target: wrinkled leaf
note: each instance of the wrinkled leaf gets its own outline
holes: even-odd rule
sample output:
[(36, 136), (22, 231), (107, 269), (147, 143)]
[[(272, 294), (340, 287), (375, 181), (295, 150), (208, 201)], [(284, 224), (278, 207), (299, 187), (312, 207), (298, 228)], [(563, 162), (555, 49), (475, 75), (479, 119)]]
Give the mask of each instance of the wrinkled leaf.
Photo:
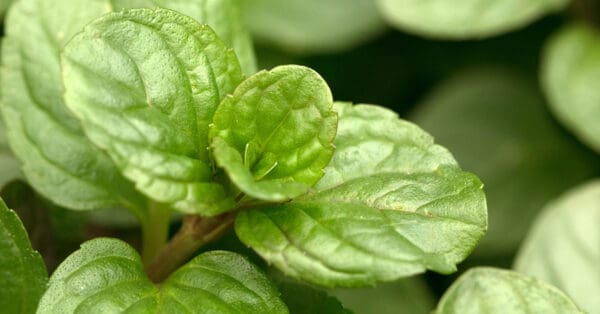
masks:
[(479, 175), (484, 183), (488, 202), (490, 226), (488, 232), (476, 250), (477, 255), (493, 255), (513, 254), (539, 210), (546, 202), (565, 189), (599, 172), (600, 168), (596, 157), (583, 149), (571, 140), (554, 122), (547, 111), (534, 82), (527, 81), (520, 75), (506, 69), (489, 67), (473, 69), (456, 75), (436, 88), (420, 105), (412, 117), (416, 123), (432, 134), (440, 144), (449, 148), (464, 168)]
[(278, 299), (278, 293), (263, 273), (239, 254), (222, 251), (207, 252), (198, 256), (172, 274), (159, 288), (149, 281), (144, 272), (140, 257), (134, 249), (120, 240), (101, 238), (85, 242), (80, 249), (67, 258), (50, 278), (49, 286), (40, 303), (38, 313), (120, 313), (124, 312), (155, 313), (203, 312), (210, 313), (287, 313), (286, 306)]
[(536, 277), (556, 286), (569, 295), (578, 304), (581, 309), (591, 313), (600, 313), (600, 280), (600, 235), (600, 230), (597, 225), (600, 220), (600, 181), (596, 180), (575, 189), (551, 203), (546, 208), (537, 219), (522, 247), (516, 259), (515, 270)]
[(600, 90), (597, 85), (600, 80), (600, 32), (596, 30), (591, 25), (577, 24), (565, 28), (552, 37), (545, 49), (541, 78), (545, 92), (549, 100), (552, 109), (559, 120), (585, 143), (600, 153)]
[(63, 104), (60, 78), (59, 51), (75, 32), (79, 31), (87, 22), (111, 9), (109, 2), (100, 0), (86, 1), (64, 1), (21, 0), (15, 3), (6, 20), (6, 36), (3, 41), (1, 75), (2, 113), (6, 122), (8, 140), (13, 151), (22, 164), (22, 170), (29, 183), (41, 194), (59, 205), (75, 209), (90, 209), (125, 204), (131, 207), (143, 207), (143, 201), (133, 188), (120, 174), (109, 158), (85, 138), (78, 122)]
[(434, 299), (425, 282), (419, 278), (406, 278), (396, 282), (384, 284), (376, 287), (371, 287), (355, 289), (338, 289), (332, 292), (342, 303), (346, 307), (358, 314), (429, 314), (435, 306)]
[(0, 198), (0, 287), (0, 307), (4, 313), (34, 313), (36, 309), (38, 301), (45, 290), (47, 279), (46, 269), (43, 261), (40, 255), (32, 249), (27, 233), (17, 215), (12, 210), (8, 209)]
[(332, 110), (332, 97), (328, 86), (318, 74), (312, 70), (301, 66), (282, 66), (269, 71), (262, 71), (246, 80), (236, 89), (234, 94), (225, 98), (215, 113), (210, 135), (215, 159), (241, 191), (255, 198), (272, 201), (283, 201), (303, 194), (323, 176), (323, 169), (329, 163), (334, 149), (332, 143), (336, 133), (337, 116)]
[(312, 0), (241, 0), (243, 13), (248, 25), (256, 40), (278, 46), (289, 51), (302, 54), (334, 52), (350, 48), (359, 44), (381, 33), (385, 26), (373, 0), (330, 0), (326, 1)]
[(516, 272), (491, 268), (481, 267), (472, 269), (461, 276), (446, 292), (440, 301), (436, 310), (435, 314), (446, 314), (459, 313), (463, 314), (476, 313), (503, 313), (525, 314), (544, 313), (554, 313), (558, 314), (581, 313), (576, 306), (565, 294), (555, 287), (537, 279), (520, 274)]
[(202, 26), (190, 18), (169, 10), (134, 9), (108, 14), (90, 24), (67, 45), (62, 54), (62, 64), (66, 103), (82, 123), (86, 134), (92, 142), (107, 151), (126, 177), (135, 182), (138, 189), (154, 200), (169, 204), (181, 211), (213, 215), (230, 209), (233, 201), (226, 198), (223, 187), (211, 181), (211, 161), (208, 154), (208, 126), (219, 101), (243, 80), (239, 64), (233, 52), (226, 47), (208, 26)]
[(547, 14), (561, 10), (568, 4), (570, 0), (533, 0), (529, 1), (515, 0), (455, 0), (451, 1), (443, 0), (378, 0), (382, 14), (386, 17), (389, 22), (400, 29), (428, 37), (455, 39), (481, 38), (501, 34), (522, 27)]
[(227, 45), (234, 49), (244, 72), (248, 76), (256, 72), (257, 65), (251, 39), (248, 31), (246, 28), (241, 16), (239, 0), (134, 0), (112, 0), (116, 7), (121, 8), (137, 8), (146, 7), (150, 8), (159, 7), (170, 9), (192, 17), (201, 24), (208, 24)]
[[(446, 150), (434, 144), (430, 136), (413, 125), (399, 120), (389, 112), (373, 106), (357, 106), (353, 108), (348, 104), (338, 104), (336, 108), (340, 115), (340, 129), (334, 145), (340, 147), (326, 173), (336, 173), (333, 179), (323, 178), (325, 183), (317, 185), (317, 191), (283, 205), (272, 205), (238, 214), (235, 226), (240, 239), (289, 276), (326, 286), (363, 286), (384, 281), (390, 281), (422, 272), (428, 269), (443, 273), (456, 271), (456, 265), (466, 257), (485, 233), (487, 222), (486, 205), (481, 182), (473, 175), (460, 170)], [(363, 147), (359, 158), (353, 159), (358, 153), (351, 153), (352, 147)], [(350, 165), (344, 168), (344, 157)], [(367, 145), (382, 142), (381, 146)], [(403, 168), (406, 164), (415, 166)]]

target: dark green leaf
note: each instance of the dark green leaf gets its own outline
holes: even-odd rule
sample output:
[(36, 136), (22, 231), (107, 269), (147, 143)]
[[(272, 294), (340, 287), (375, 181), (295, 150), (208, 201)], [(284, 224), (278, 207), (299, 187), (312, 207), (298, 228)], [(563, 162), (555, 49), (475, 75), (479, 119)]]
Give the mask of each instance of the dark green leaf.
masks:
[(473, 69), (455, 76), (437, 88), (419, 105), (414, 118), (415, 122), (434, 135), (439, 143), (449, 148), (464, 168), (481, 176), (489, 203), (489, 230), (476, 252), (489, 255), (513, 254), (540, 208), (555, 195), (598, 172), (600, 168), (596, 157), (583, 149), (566, 136), (549, 115), (534, 82), (527, 81), (520, 75), (505, 69), (492, 67)]
[(0, 198), (0, 287), (0, 308), (2, 312), (20, 314), (35, 313), (38, 302), (46, 287), (47, 277), (45, 265), (40, 255), (32, 249), (26, 231), (18, 217), (12, 210), (8, 209)]
[(208, 24), (227, 45), (234, 49), (239, 60), (244, 73), (248, 76), (256, 72), (256, 62), (252, 42), (241, 16), (239, 0), (130, 0), (112, 0), (116, 7), (121, 8), (161, 7), (177, 11), (193, 18), (201, 24)]
[(436, 310), (435, 314), (451, 314), (456, 313), (465, 314), (476, 313), (501, 314), (508, 313), (521, 314), (554, 313), (558, 314), (581, 313), (572, 301), (558, 289), (542, 281), (511, 271), (483, 267), (471, 269), (460, 277), (446, 292), (440, 301)]
[(552, 109), (558, 118), (585, 143), (600, 153), (600, 90), (597, 85), (600, 80), (600, 33), (593, 26), (582, 24), (576, 24), (565, 28), (552, 37), (545, 49), (541, 78)]
[(516, 261), (515, 269), (526, 274), (536, 277), (554, 285), (570, 295), (580, 308), (591, 313), (600, 313), (600, 280), (600, 230), (597, 225), (600, 220), (600, 180), (596, 180), (574, 189), (550, 204), (546, 208), (537, 219), (522, 247)]
[(344, 308), (340, 302), (335, 297), (329, 296), (326, 292), (310, 286), (306, 284), (288, 279), (281, 274), (277, 274), (275, 277), (275, 283), (281, 293), (281, 297), (288, 307), (291, 314), (351, 314), (352, 312)]
[(79, 251), (67, 258), (51, 277), (48, 289), (41, 300), (38, 313), (120, 313), (124, 312), (139, 313), (198, 313), (287, 313), (286, 306), (278, 299), (278, 293), (263, 273), (239, 254), (222, 251), (214, 251), (201, 254), (175, 272), (158, 288), (147, 279), (139, 256), (136, 251), (124, 242), (113, 239), (101, 238), (84, 243)]
[(570, 0), (543, 0), (533, 1), (511, 0), (455, 0), (451, 1), (443, 0), (378, 0), (382, 14), (386, 17), (389, 22), (403, 30), (429, 37), (456, 39), (481, 38), (496, 35), (522, 27), (547, 14), (561, 10), (568, 4)]
[(325, 286), (362, 286), (384, 281), (390, 281), (430, 269), (443, 273), (456, 271), (456, 264), (466, 257), (485, 233), (487, 222), (486, 204), (481, 182), (473, 175), (460, 170), (446, 150), (434, 144), (430, 136), (412, 124), (399, 120), (390, 112), (375, 106), (336, 104), (340, 117), (340, 128), (335, 144), (339, 148), (331, 164), (325, 171), (329, 174), (317, 186), (316, 191), (286, 204), (267, 206), (261, 209), (241, 212), (236, 221), (236, 231), (240, 239), (288, 275)]
[(180, 211), (213, 215), (230, 209), (233, 204), (226, 196), (222, 186), (211, 181), (212, 170), (208, 150), (208, 127), (218, 103), (239, 84), (242, 78), (239, 64), (233, 52), (226, 47), (208, 26), (202, 26), (190, 18), (169, 10), (135, 9), (106, 15), (90, 24), (67, 45), (62, 54), (62, 64), (66, 103), (81, 121), (87, 135), (93, 143), (106, 150), (126, 177), (135, 182), (138, 189), (156, 201), (170, 204)]
[(88, 209), (106, 207), (123, 204), (138, 208), (143, 207), (143, 200), (135, 191), (132, 185), (122, 178), (110, 159), (85, 138), (78, 122), (63, 104), (58, 52), (75, 32), (79, 31), (87, 22), (111, 9), (109, 1), (96, 0), (90, 1), (64, 1), (23, 0), (16, 2), (6, 20), (6, 36), (3, 41), (1, 70), (2, 112), (6, 122), (8, 140), (13, 151), (22, 164), (24, 174), (30, 184), (45, 197), (63, 206), (75, 209)]
[(374, 0), (330, 0), (326, 1), (312, 0), (241, 0), (243, 13), (250, 29), (257, 40), (276, 45), (287, 50), (298, 53), (319, 53), (339, 51), (357, 45), (382, 32), (385, 27)]
[(332, 143), (336, 133), (337, 119), (336, 114), (332, 110), (332, 97), (328, 86), (315, 71), (300, 66), (282, 66), (269, 71), (262, 71), (246, 80), (236, 89), (234, 94), (225, 98), (215, 114), (211, 131), (212, 147), (216, 161), (227, 173), (233, 182), (245, 193), (255, 198), (272, 201), (283, 201), (303, 194), (323, 176), (323, 169), (329, 163), (334, 149)]

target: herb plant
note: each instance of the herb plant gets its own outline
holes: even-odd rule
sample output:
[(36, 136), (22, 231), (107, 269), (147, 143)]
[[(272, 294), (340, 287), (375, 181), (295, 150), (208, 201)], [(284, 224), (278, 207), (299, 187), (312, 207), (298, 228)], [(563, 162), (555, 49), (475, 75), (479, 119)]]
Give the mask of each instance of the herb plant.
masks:
[[(259, 40), (276, 41), (291, 51), (332, 51), (353, 45), (385, 28), (381, 16), (397, 27), (429, 37), (458, 39), (486, 37), (515, 29), (566, 5), (568, 1), (538, 1), (530, 6), (507, 0), (483, 8), (490, 16), (465, 25), (452, 19), (475, 19), (479, 1), (458, 1), (455, 15), (446, 14), (447, 5), (440, 1), (356, 1), (357, 6), (342, 12), (335, 9), (346, 1), (329, 2), (206, 0), (15, 0), (6, 14), (0, 73), (1, 104), (0, 177), (1, 195), (11, 202), (20, 191), (12, 182), (20, 180), (32, 187), (32, 211), (49, 210), (54, 229), (76, 234), (69, 217), (85, 212), (87, 219), (111, 226), (126, 225), (140, 231), (139, 238), (93, 236), (52, 269), (37, 250), (34, 230), (0, 200), (0, 286), (0, 309), (14, 313), (351, 313), (342, 299), (376, 290), (376, 299), (384, 296), (373, 286), (395, 289), (394, 282), (404, 282), (413, 294), (421, 282), (399, 281), (428, 271), (449, 276), (470, 255), (489, 229), (485, 187), (476, 175), (462, 169), (453, 155), (424, 130), (382, 106), (335, 101), (329, 86), (319, 73), (304, 65), (287, 64), (260, 71), (246, 22)], [(479, 266), (461, 275), (441, 297), (434, 313), (575, 313), (599, 309), (592, 297), (576, 285), (594, 271), (595, 244), (583, 232), (595, 233), (592, 220), (586, 222), (565, 213), (569, 206), (578, 207), (589, 217), (598, 218), (597, 183), (590, 183), (548, 207), (522, 248), (513, 271)], [(542, 117), (539, 98), (521, 89), (531, 83), (514, 80), (514, 74), (489, 67), (460, 76), (434, 94), (413, 117), (434, 134), (449, 123), (497, 110), (495, 101), (479, 106), (481, 94), (497, 100), (511, 99), (514, 111), (498, 110), (493, 117), (506, 116), (512, 127), (536, 129), (522, 142), (497, 135), (493, 119), (473, 130), (474, 124), (460, 124), (438, 138), (457, 149), (457, 156), (470, 163), (481, 158), (461, 152), (475, 143), (453, 142), (453, 137), (479, 132), (481, 154), (507, 142), (528, 149), (527, 154), (551, 154), (539, 168), (551, 167), (567, 159), (583, 164), (552, 182), (560, 174), (530, 172), (515, 190), (548, 181), (542, 194), (530, 196), (529, 208), (539, 208), (548, 197), (584, 179), (591, 171), (590, 156), (581, 157), (582, 148), (565, 139)], [(555, 36), (545, 52), (542, 81), (555, 113), (577, 136), (597, 150), (595, 93), (582, 97), (578, 90), (588, 90), (595, 72), (595, 30), (577, 24)], [(493, 231), (480, 250), (511, 254), (536, 212), (530, 211), (519, 224), (508, 214), (489, 217), (516, 230), (512, 236)], [(312, 24), (305, 15), (326, 6), (336, 12), (334, 21), (347, 21), (347, 16), (360, 17), (351, 28), (322, 32), (329, 21)], [(511, 166), (486, 173), (487, 160), (475, 171), (489, 177), (492, 187), (504, 176), (517, 175)], [(547, 270), (567, 264), (579, 264), (582, 270), (556, 274)], [(568, 258), (545, 249), (551, 242), (572, 253)], [(557, 93), (558, 86), (573, 84), (568, 93)], [(587, 66), (579, 72), (569, 66), (579, 61)], [(529, 159), (523, 165), (536, 168), (539, 160)], [(294, 22), (306, 23), (295, 33)], [(473, 86), (480, 86), (477, 93), (467, 92)], [(574, 233), (573, 225), (586, 226)]]

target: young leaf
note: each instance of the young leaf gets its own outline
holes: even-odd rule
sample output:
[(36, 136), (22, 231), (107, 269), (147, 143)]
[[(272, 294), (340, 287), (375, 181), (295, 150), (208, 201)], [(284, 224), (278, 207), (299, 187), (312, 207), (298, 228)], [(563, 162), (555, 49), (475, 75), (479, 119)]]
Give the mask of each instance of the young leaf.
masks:
[(90, 20), (111, 9), (109, 1), (96, 0), (90, 1), (64, 1), (21, 0), (14, 4), (6, 21), (6, 34), (2, 47), (2, 66), (0, 70), (2, 102), (1, 107), (7, 130), (7, 135), (11, 148), (22, 164), (22, 170), (29, 183), (41, 194), (59, 205), (75, 209), (89, 209), (113, 206), (126, 203), (131, 207), (143, 207), (143, 199), (135, 191), (132, 185), (124, 179), (108, 157), (86, 139), (77, 121), (63, 104), (60, 78), (59, 51), (68, 40)]
[[(390, 112), (373, 106), (352, 106), (338, 103), (336, 107), (340, 115), (340, 129), (334, 144), (341, 149), (336, 151), (336, 158), (325, 171), (336, 175), (316, 185), (317, 190), (290, 203), (241, 212), (236, 221), (235, 228), (240, 239), (288, 275), (325, 286), (364, 286), (412, 275), (429, 269), (443, 273), (456, 271), (456, 264), (467, 256), (484, 234), (487, 226), (486, 204), (481, 182), (473, 175), (461, 171), (446, 150), (434, 144), (430, 136), (413, 125), (399, 120)], [(362, 147), (361, 153), (352, 152), (352, 146)]]
[(323, 176), (323, 169), (329, 162), (333, 153), (332, 142), (336, 134), (337, 116), (332, 110), (332, 97), (328, 86), (315, 71), (300, 66), (282, 66), (269, 71), (261, 71), (240, 84), (233, 95), (226, 97), (217, 110), (210, 133), (214, 155), (219, 166), (223, 167), (231, 179), (244, 193), (259, 199), (273, 201), (284, 201), (305, 193)]
[(7, 208), (4, 202), (0, 198), (0, 287), (0, 307), (4, 313), (34, 313), (36, 309), (38, 302), (46, 287), (47, 277), (46, 269), (43, 261), (40, 255), (32, 249), (26, 231), (18, 217), (13, 211)]
[(243, 71), (245, 75), (249, 76), (255, 73), (257, 68), (255, 55), (251, 39), (242, 19), (239, 0), (140, 0), (136, 1), (128, 0), (112, 0), (117, 8), (137, 8), (146, 7), (151, 8), (160, 7), (170, 9), (192, 17), (201, 24), (206, 24), (210, 26), (225, 43), (235, 51)]
[(243, 80), (240, 67), (234, 53), (228, 49), (208, 26), (202, 26), (190, 18), (169, 10), (134, 9), (108, 14), (90, 24), (67, 45), (62, 54), (62, 65), (66, 104), (81, 121), (86, 134), (93, 143), (106, 150), (126, 177), (135, 182), (138, 189), (156, 201), (166, 203), (183, 212), (213, 215), (230, 209), (233, 204), (226, 196), (222, 186), (211, 181), (211, 161), (208, 154), (208, 127), (218, 103)]
[(489, 202), (489, 231), (473, 254), (484, 255), (512, 255), (524, 237), (531, 223), (542, 206), (557, 194), (599, 172), (600, 166), (595, 156), (573, 141), (558, 127), (546, 110), (546, 106), (535, 84), (514, 71), (497, 67), (470, 69), (454, 76), (439, 86), (421, 103), (412, 118), (418, 125), (431, 132), (438, 142), (450, 149), (464, 168), (478, 174), (485, 183), (487, 198)]
[(568, 4), (570, 0), (541, 0), (533, 1), (511, 0), (456, 0), (452, 1), (440, 0), (379, 0), (380, 10), (390, 23), (403, 30), (429, 37), (453, 39), (460, 39), (481, 38), (496, 35), (522, 27), (547, 14), (561, 10)]
[(516, 314), (543, 313), (555, 313), (559, 314), (576, 313), (582, 313), (570, 299), (558, 289), (542, 281), (511, 271), (483, 267), (470, 269), (458, 279), (446, 292), (440, 301), (436, 310), (435, 314), (472, 313), (512, 313)]
[(600, 219), (600, 180), (595, 180), (573, 190), (547, 206), (535, 222), (516, 259), (515, 269), (526, 274), (536, 277), (556, 286), (572, 297), (580, 308), (590, 313), (600, 313), (600, 280), (600, 268), (600, 231), (597, 226)]
[(135, 250), (120, 240), (101, 238), (85, 242), (81, 248), (64, 261), (50, 278), (49, 287), (40, 302), (38, 313), (120, 313), (124, 312), (157, 313), (201, 312), (208, 313), (287, 313), (287, 308), (278, 297), (278, 292), (260, 270), (238, 254), (222, 251), (213, 251), (199, 255), (174, 273), (158, 288), (146, 276), (139, 256)]
[(333, 52), (343, 50), (359, 44), (380, 33), (386, 28), (373, 0), (330, 0), (326, 1), (312, 0), (253, 0), (251, 1), (242, 1), (242, 11), (246, 19), (248, 26), (255, 37), (259, 41), (275, 45), (292, 52), (305, 54)]
[(596, 86), (600, 78), (600, 32), (596, 30), (592, 26), (583, 24), (576, 24), (567, 27), (554, 35), (546, 46), (543, 60), (541, 78), (545, 92), (550, 102), (551, 108), (562, 123), (579, 137), (585, 143), (600, 153), (600, 89)]

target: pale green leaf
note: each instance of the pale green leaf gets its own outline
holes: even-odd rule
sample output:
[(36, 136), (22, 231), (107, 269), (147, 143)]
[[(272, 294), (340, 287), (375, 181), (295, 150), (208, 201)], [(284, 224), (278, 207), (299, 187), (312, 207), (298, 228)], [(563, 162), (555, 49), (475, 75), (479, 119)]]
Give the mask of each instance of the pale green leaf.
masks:
[(252, 42), (248, 31), (242, 19), (239, 0), (112, 0), (116, 7), (121, 8), (139, 8), (146, 7), (150, 8), (159, 7), (170, 9), (192, 17), (201, 24), (208, 24), (227, 45), (234, 49), (238, 58), (244, 73), (248, 76), (256, 72), (257, 65)]
[(4, 313), (26, 314), (35, 312), (38, 301), (46, 288), (47, 276), (45, 265), (40, 255), (32, 249), (27, 233), (15, 212), (7, 208), (3, 201), (0, 198), (0, 287), (0, 309)]
[(214, 251), (201, 254), (176, 271), (158, 288), (146, 276), (138, 253), (128, 245), (120, 240), (102, 238), (89, 241), (64, 261), (50, 278), (49, 286), (40, 303), (38, 313), (129, 313), (288, 313), (285, 305), (279, 300), (277, 291), (263, 273), (255, 266), (238, 254), (222, 251)]
[(597, 85), (600, 80), (600, 32), (590, 25), (582, 24), (576, 24), (567, 27), (554, 35), (546, 46), (543, 60), (541, 78), (545, 92), (550, 102), (551, 108), (562, 123), (573, 132), (585, 143), (600, 153), (600, 90)]
[[(384, 281), (390, 281), (422, 272), (428, 269), (443, 273), (456, 271), (456, 265), (469, 254), (484, 234), (487, 226), (486, 205), (481, 183), (474, 175), (461, 171), (446, 150), (434, 144), (430, 136), (412, 124), (397, 119), (392, 113), (373, 106), (357, 106), (353, 108), (346, 104), (337, 104), (341, 127), (334, 143), (340, 148), (326, 172), (336, 172), (335, 176), (323, 178), (325, 184), (318, 183), (316, 191), (283, 205), (273, 205), (240, 213), (236, 221), (236, 231), (240, 239), (289, 276), (326, 286), (362, 286)], [(351, 151), (354, 146), (362, 147), (361, 154)]]
[(87, 135), (94, 144), (107, 151), (125, 176), (136, 183), (136, 187), (150, 198), (168, 204), (181, 211), (213, 215), (230, 209), (233, 204), (226, 196), (222, 186), (212, 181), (212, 167), (208, 149), (208, 127), (217, 106), (223, 97), (234, 89), (243, 78), (235, 53), (228, 49), (208, 26), (199, 24), (189, 17), (164, 9), (135, 9), (108, 14), (90, 24), (67, 45), (62, 54), (62, 66), (66, 103), (80, 120)]
[(519, 74), (503, 68), (490, 67), (472, 69), (453, 76), (439, 86), (420, 104), (412, 117), (417, 124), (433, 134), (438, 142), (452, 151), (463, 168), (479, 175), (484, 183), (489, 206), (489, 230), (475, 252), (479, 255), (506, 255), (514, 253), (540, 208), (549, 200), (569, 187), (597, 173), (600, 168), (595, 155), (583, 149), (558, 127), (548, 112), (535, 83), (525, 79)]
[(325, 1), (315, 0), (239, 0), (242, 4), (242, 11), (249, 27), (254, 36), (258, 41), (275, 45), (292, 52), (305, 54), (333, 52), (351, 48), (381, 33), (386, 28), (373, 0), (329, 0)]
[(352, 310), (358, 314), (429, 314), (435, 306), (434, 298), (426, 283), (421, 278), (415, 277), (400, 280), (396, 282), (383, 284), (376, 287), (372, 287), (353, 289), (337, 289), (331, 293), (338, 298), (344, 306)]
[(2, 113), (6, 123), (8, 140), (13, 151), (22, 164), (22, 170), (29, 183), (40, 193), (57, 204), (74, 209), (88, 209), (114, 206), (118, 204), (126, 204), (132, 207), (143, 207), (143, 199), (135, 191), (132, 185), (123, 178), (110, 159), (85, 138), (78, 122), (63, 104), (59, 60), (59, 51), (75, 32), (79, 31), (87, 22), (111, 9), (109, 1), (98, 0), (84, 1), (65, 1), (21, 0), (14, 4), (6, 20), (6, 36), (3, 41), (1, 75)]
[(433, 0), (378, 0), (382, 14), (386, 17), (389, 22), (400, 29), (424, 36), (429, 37), (453, 39), (461, 39), (482, 38), (500, 34), (525, 26), (543, 16), (563, 9), (569, 2), (569, 0), (530, 0), (526, 1), (520, 0)]
[(548, 205), (535, 222), (517, 257), (515, 266), (516, 270), (543, 280), (558, 287), (571, 297), (582, 309), (590, 313), (600, 313), (600, 267), (600, 230), (597, 225), (600, 220), (600, 180), (596, 180), (576, 188)]
[(0, 18), (2, 18), (5, 14), (8, 9), (11, 5), (13, 1), (14, 0), (0, 0)]
[(574, 303), (560, 290), (542, 281), (512, 271), (483, 267), (470, 269), (458, 279), (446, 292), (440, 301), (436, 310), (435, 314), (468, 314), (472, 313), (503, 314), (507, 313), (516, 314), (532, 314), (543, 313), (550, 314), (554, 313), (558, 314), (581, 313)]
[(216, 111), (210, 134), (213, 152), (218, 165), (224, 168), (232, 181), (245, 193), (255, 198), (272, 201), (283, 201), (303, 194), (323, 176), (323, 169), (329, 162), (333, 153), (332, 142), (336, 134), (337, 116), (332, 110), (332, 97), (328, 86), (315, 71), (299, 66), (282, 66), (269, 71), (262, 71), (246, 80), (236, 89), (234, 94), (225, 98)]

